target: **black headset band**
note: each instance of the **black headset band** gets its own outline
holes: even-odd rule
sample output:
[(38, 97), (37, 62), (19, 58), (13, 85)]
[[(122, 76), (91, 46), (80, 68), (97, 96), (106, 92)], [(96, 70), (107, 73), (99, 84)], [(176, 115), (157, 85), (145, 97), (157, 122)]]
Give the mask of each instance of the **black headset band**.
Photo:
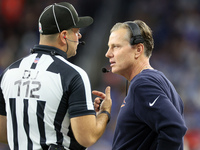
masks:
[(141, 32), (139, 26), (135, 23), (128, 21), (129, 22), (125, 22), (123, 23), (127, 24), (130, 29), (132, 33), (133, 38), (132, 36), (130, 43), (132, 45), (140, 43), (143, 43), (144, 41), (143, 36), (142, 38)]

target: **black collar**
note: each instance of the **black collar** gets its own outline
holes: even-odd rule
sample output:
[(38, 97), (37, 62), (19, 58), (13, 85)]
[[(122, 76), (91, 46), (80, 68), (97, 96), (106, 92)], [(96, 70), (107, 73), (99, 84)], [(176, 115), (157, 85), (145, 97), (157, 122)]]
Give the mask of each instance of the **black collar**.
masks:
[(67, 58), (67, 54), (63, 51), (55, 47), (44, 45), (36, 45), (32, 48), (34, 49), (31, 49), (31, 53), (40, 53), (49, 54), (53, 56), (58, 55), (59, 55), (65, 58), (66, 60)]

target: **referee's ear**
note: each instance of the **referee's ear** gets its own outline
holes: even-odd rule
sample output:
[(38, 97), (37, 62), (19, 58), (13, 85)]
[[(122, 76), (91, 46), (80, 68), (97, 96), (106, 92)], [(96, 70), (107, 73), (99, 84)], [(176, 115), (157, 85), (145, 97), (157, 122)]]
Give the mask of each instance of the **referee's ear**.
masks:
[(66, 45), (67, 43), (67, 39), (66, 39), (68, 35), (68, 34), (67, 30), (62, 30), (64, 31), (60, 32), (59, 37), (60, 40), (63, 45)]

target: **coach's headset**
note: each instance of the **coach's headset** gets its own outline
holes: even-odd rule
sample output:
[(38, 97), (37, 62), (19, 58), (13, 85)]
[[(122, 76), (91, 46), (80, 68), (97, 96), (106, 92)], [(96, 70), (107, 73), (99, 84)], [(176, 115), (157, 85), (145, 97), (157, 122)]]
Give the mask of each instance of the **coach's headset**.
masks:
[[(130, 21), (128, 21), (123, 23), (127, 24), (130, 29), (132, 33), (132, 36), (130, 40), (130, 44), (133, 45), (137, 44), (142, 43), (144, 42), (144, 38), (142, 37), (140, 29), (138, 25), (137, 24)], [(126, 94), (127, 96), (128, 88), (128, 79), (126, 82)]]
[(130, 40), (130, 44), (133, 45), (137, 44), (142, 43), (144, 42), (144, 38), (142, 37), (140, 29), (138, 25), (137, 24), (130, 21), (128, 21), (123, 23), (127, 24), (130, 29), (132, 33), (132, 36)]

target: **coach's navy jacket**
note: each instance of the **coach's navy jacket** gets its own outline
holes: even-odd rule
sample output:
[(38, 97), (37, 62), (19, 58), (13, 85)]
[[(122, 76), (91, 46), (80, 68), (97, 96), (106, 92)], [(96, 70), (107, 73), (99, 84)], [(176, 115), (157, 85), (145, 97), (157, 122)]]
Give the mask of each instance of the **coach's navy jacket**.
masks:
[(174, 87), (166, 77), (160, 71), (147, 69), (142, 71), (142, 72), (133, 78), (130, 84), (128, 94), (123, 103), (120, 110), (117, 122), (116, 129), (113, 142), (113, 150), (183, 150), (183, 137), (185, 134), (187, 129), (185, 123), (183, 115), (183, 103), (180, 97), (176, 91)]

